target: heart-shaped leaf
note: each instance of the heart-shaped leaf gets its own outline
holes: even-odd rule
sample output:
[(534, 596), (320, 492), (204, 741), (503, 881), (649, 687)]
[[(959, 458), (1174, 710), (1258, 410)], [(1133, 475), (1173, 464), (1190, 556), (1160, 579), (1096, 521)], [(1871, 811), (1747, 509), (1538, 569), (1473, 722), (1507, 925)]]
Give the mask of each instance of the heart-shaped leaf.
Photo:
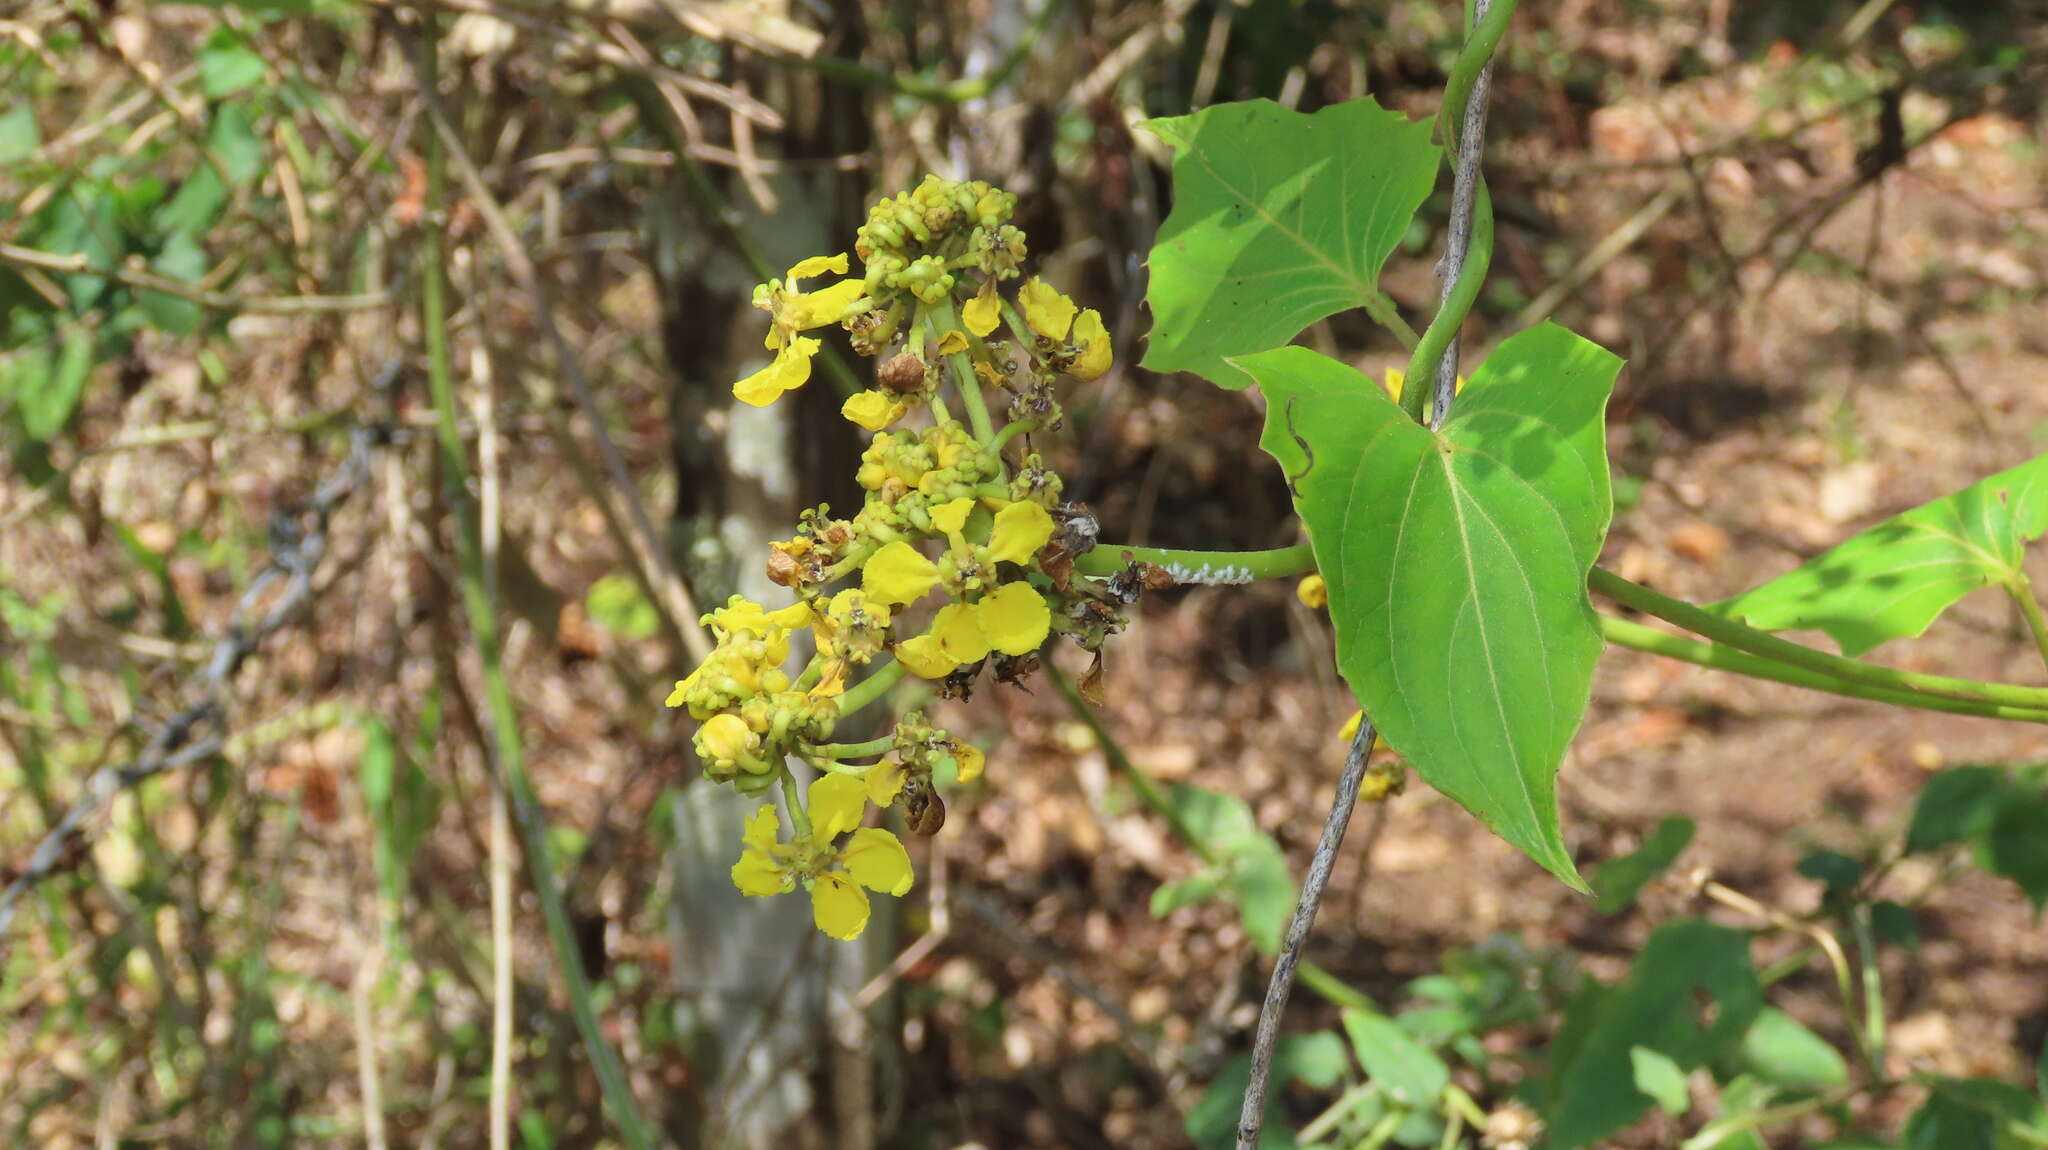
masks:
[(2048, 530), (2048, 454), (1878, 524), (1781, 576), (1715, 606), (1715, 610), (1764, 630), (1819, 629), (1834, 638), (1846, 655), (1857, 656), (1892, 638), (1919, 636), (1941, 612), (1974, 589), (2021, 579), (2024, 545)]
[(1150, 280), (1147, 297), (1156, 321), (1143, 363), (1151, 371), (1192, 371), (1225, 387), (1240, 388), (1251, 382), (1225, 358), (1280, 347), (1316, 320), (1359, 306), (1389, 316), (1393, 307), (1377, 289), (1379, 272), (1435, 183), (1440, 154), (1427, 121), (1411, 121), (1365, 97), (1304, 115), (1265, 99), (1219, 105), (1182, 117), (1150, 120), (1146, 126), (1175, 149), (1172, 210), (1160, 228), (1149, 258)]
[(1584, 585), (1607, 528), (1611, 507), (1603, 413), (1620, 360), (1563, 328), (1547, 324), (1509, 338), (1479, 367), (1440, 433), (1416, 425), (1367, 375), (1304, 348), (1285, 348), (1236, 359), (1259, 383), (1268, 404), (1261, 446), (1282, 463), (1328, 590), (1341, 671), (1385, 736), (1432, 785), (1464, 805), (1497, 833), (1573, 886), (1584, 889), (1559, 832), (1554, 778), (1588, 701), (1593, 670), (1604, 644)]

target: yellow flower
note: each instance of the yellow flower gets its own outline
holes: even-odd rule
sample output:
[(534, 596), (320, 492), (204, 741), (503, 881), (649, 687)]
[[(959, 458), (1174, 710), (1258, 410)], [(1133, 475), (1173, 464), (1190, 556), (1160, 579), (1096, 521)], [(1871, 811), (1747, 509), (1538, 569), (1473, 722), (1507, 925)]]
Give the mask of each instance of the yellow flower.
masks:
[(860, 780), (846, 775), (827, 773), (813, 781), (808, 791), (806, 808), (811, 822), (813, 835), (820, 840), (829, 840), (858, 826), (865, 812), (867, 794), (865, 784)]
[(1112, 348), (1110, 339), (1099, 314), (1092, 308), (1081, 312), (1073, 325), (1071, 333), (1073, 343), (1078, 346), (1079, 352), (1067, 371), (1083, 381), (1091, 381), (1098, 378), (1108, 370), (1112, 362)]
[(786, 277), (757, 286), (753, 304), (771, 314), (771, 327), (764, 341), (765, 347), (777, 353), (772, 363), (734, 385), (734, 396), (754, 406), (766, 406), (785, 392), (801, 386), (809, 379), (811, 359), (821, 346), (819, 341), (797, 333), (840, 322), (867, 309), (864, 280), (848, 279), (815, 292), (802, 292), (798, 287), (799, 280), (828, 272), (845, 275), (849, 265), (845, 253), (833, 256), (808, 258), (790, 268)]
[(937, 345), (937, 352), (943, 356), (965, 351), (969, 345), (965, 335), (957, 330), (949, 330), (940, 339)]
[(870, 918), (870, 902), (864, 887), (897, 896), (907, 893), (914, 879), (907, 853), (893, 832), (877, 828), (863, 828), (854, 832), (838, 857), (845, 871), (824, 871), (817, 875), (811, 889), (815, 925), (825, 934), (843, 941), (859, 938)]
[(978, 748), (967, 743), (955, 742), (951, 747), (957, 770), (957, 782), (968, 783), (973, 781), (983, 773), (985, 762), (985, 754)]
[[(1384, 384), (1391, 398), (1397, 404), (1401, 402), (1404, 388), (1405, 372), (1402, 368), (1389, 367), (1385, 370)], [(1454, 394), (1462, 393), (1467, 381), (1465, 377), (1458, 376), (1454, 384)]]
[(897, 658), (907, 670), (924, 678), (940, 678), (960, 666), (976, 662), (994, 651), (1017, 656), (1034, 650), (1043, 643), (1050, 629), (1050, 609), (1040, 594), (1027, 583), (1013, 581), (971, 604), (951, 603), (939, 610), (928, 633), (896, 644)]
[(1000, 315), (1000, 305), (995, 278), (986, 279), (976, 296), (965, 304), (962, 310), (962, 319), (968, 330), (978, 337), (985, 337), (998, 326)]
[(973, 510), (974, 500), (970, 497), (962, 497), (931, 508), (929, 512), (932, 523), (943, 533), (950, 536), (959, 534), (963, 530), (966, 520)]
[(820, 653), (837, 662), (837, 671), (843, 680), (846, 662), (865, 664), (882, 649), (892, 614), (889, 605), (870, 601), (865, 591), (858, 588), (846, 588), (827, 600), (814, 600), (814, 630), (817, 634)]
[(737, 761), (754, 750), (759, 744), (759, 737), (738, 714), (720, 713), (705, 721), (698, 734), (704, 748), (717, 760)]
[(1033, 277), (1024, 284), (1019, 292), (1019, 301), (1027, 323), (1034, 332), (1049, 340), (1064, 341), (1074, 320), (1077, 307), (1072, 301), (1040, 279)]
[(842, 404), (841, 413), (844, 418), (870, 431), (879, 431), (901, 418), (907, 412), (907, 404), (878, 390), (868, 390), (853, 395)]
[(924, 595), (940, 578), (938, 568), (906, 542), (899, 540), (887, 544), (871, 556), (863, 568), (863, 589), (868, 597), (878, 602), (893, 605), (910, 603)]
[(1319, 573), (1311, 573), (1303, 578), (1296, 587), (1296, 595), (1302, 603), (1311, 608), (1322, 608), (1328, 605), (1328, 591), (1326, 581)]
[(774, 359), (769, 365), (750, 375), (734, 385), (734, 395), (743, 402), (758, 407), (770, 405), (784, 392), (801, 387), (809, 379), (812, 358), (821, 346), (818, 339), (806, 337), (797, 337), (778, 350)]
[(868, 800), (879, 807), (885, 807), (892, 803), (902, 789), (906, 778), (906, 770), (903, 762), (886, 759), (871, 766), (864, 777)]
[[(1341, 726), (1338, 736), (1340, 741), (1348, 742), (1356, 736), (1361, 725), (1363, 717), (1362, 711), (1357, 711)], [(1390, 748), (1383, 736), (1376, 732), (1373, 750), (1383, 750)]]
[(794, 853), (793, 847), (777, 842), (779, 818), (774, 806), (759, 807), (747, 820), (743, 834), (744, 849), (739, 861), (731, 868), (731, 876), (737, 888), (748, 896), (764, 897), (793, 890), (794, 878), (788, 864)]
[(725, 607), (713, 610), (701, 619), (726, 636), (745, 633), (757, 636), (767, 636), (776, 631), (798, 630), (808, 625), (810, 618), (810, 606), (801, 601), (773, 611), (739, 594), (729, 598)]
[(1026, 566), (1048, 542), (1055, 528), (1049, 513), (1039, 504), (1019, 501), (1009, 503), (996, 513), (988, 548), (990, 561), (1005, 561)]
[(1004, 585), (975, 604), (978, 619), (991, 647), (1007, 655), (1023, 655), (1037, 649), (1044, 641), (1049, 631), (1050, 610), (1040, 593), (1025, 582), (1013, 582)]
[(958, 665), (942, 650), (936, 637), (930, 634), (924, 634), (898, 643), (895, 648), (896, 657), (906, 670), (920, 677), (930, 679), (942, 678)]

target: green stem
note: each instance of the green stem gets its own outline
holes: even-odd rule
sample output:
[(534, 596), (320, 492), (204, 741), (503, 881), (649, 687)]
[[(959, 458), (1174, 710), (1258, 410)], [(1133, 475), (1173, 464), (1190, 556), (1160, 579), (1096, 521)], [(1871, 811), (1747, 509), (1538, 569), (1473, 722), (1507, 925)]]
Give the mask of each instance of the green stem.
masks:
[(1471, 236), (1464, 269), (1447, 297), (1414, 347), (1406, 371), (1402, 405), (1410, 417), (1429, 427), (1429, 408), (1434, 394), (1437, 366), (1458, 333), (1479, 292), (1489, 268), (1494, 228), (1493, 206), (1485, 183), (1477, 186)]
[(888, 753), (895, 745), (895, 738), (893, 734), (858, 743), (833, 743), (819, 744), (803, 748), (807, 754), (830, 759), (848, 759)]
[(1839, 695), (1925, 710), (2048, 724), (2048, 709), (2028, 708), (1928, 695), (1901, 689), (1871, 687), (1747, 653), (1718, 643), (1705, 643), (1660, 631), (1641, 624), (1602, 614), (1599, 619), (1603, 636), (1616, 645), (1657, 654), (1702, 666)]
[(1021, 434), (1026, 434), (1036, 429), (1036, 423), (1030, 419), (1010, 421), (997, 431), (987, 445), (993, 451), (1001, 451), (1010, 440)]
[(1829, 654), (1773, 636), (1693, 605), (1669, 598), (1596, 566), (1589, 575), (1589, 588), (1629, 607), (1660, 618), (1727, 646), (1837, 679), (1885, 689), (1969, 701), (2001, 704), (2031, 712), (2048, 710), (2048, 690), (1895, 670)]
[(1404, 349), (1412, 351), (1417, 345), (1419, 338), (1412, 326), (1402, 317), (1392, 299), (1383, 292), (1375, 290), (1364, 299), (1364, 308), (1371, 319), (1396, 337)]
[(900, 663), (892, 659), (838, 697), (840, 717), (854, 713), (880, 698), (885, 692), (903, 678), (906, 670)]
[[(1219, 860), (1210, 845), (1204, 841), (1155, 780), (1135, 765), (1076, 689), (1071, 679), (1048, 660), (1043, 669), (1073, 713), (1090, 731), (1114, 770), (1124, 777), (1143, 803), (1164, 819), (1177, 838), (1206, 865), (1215, 866)], [(1337, 1006), (1377, 1011), (1375, 1001), (1310, 961), (1303, 960), (1296, 969), (1299, 981)]]
[[(1239, 582), (1262, 578), (1276, 578), (1308, 574), (1317, 568), (1309, 544), (1257, 551), (1208, 551), (1139, 547), (1100, 543), (1076, 560), (1075, 569), (1078, 573), (1095, 576), (1113, 575), (1131, 561), (1152, 563), (1164, 567), (1199, 574), (1207, 569), (1210, 578), (1190, 578), (1187, 582)], [(1222, 579), (1217, 573), (1226, 573), (1243, 578)]]
[(793, 835), (798, 839), (809, 837), (812, 831), (810, 820), (794, 778), (786, 767), (778, 768), (778, 781), (791, 819)]
[[(946, 359), (956, 379), (956, 391), (964, 404), (974, 436), (984, 444), (990, 444), (996, 436), (969, 355), (964, 351), (948, 353)], [(925, 319), (933, 349), (937, 348), (945, 331), (963, 329), (949, 299), (942, 299), (939, 303), (932, 305), (926, 313)]]
[[(467, 485), (467, 466), (454, 397), (447, 320), (443, 224), (446, 201), (445, 159), (438, 133), (428, 131), (423, 142), (427, 172), (421, 258), (422, 329), (428, 352), (428, 380), (435, 408), (439, 454), (448, 500), (456, 515), (462, 593), (482, 669), (492, 745), (518, 827), (531, 879), (571, 1007), (571, 1014), (612, 1117), (625, 1144), (633, 1150), (652, 1150), (656, 1142), (631, 1092), (620, 1059), (603, 1034), (575, 935), (555, 879), (556, 867), (543, 813), (526, 768), (516, 707), (502, 662), (501, 641), (485, 576), (479, 526)], [(438, 15), (426, 11), (420, 45), (424, 83), (428, 92), (438, 89)]]
[(2022, 571), (2003, 585), (2021, 611), (2044, 662), (2048, 665), (2048, 617), (2044, 617), (2042, 609), (2027, 576)]

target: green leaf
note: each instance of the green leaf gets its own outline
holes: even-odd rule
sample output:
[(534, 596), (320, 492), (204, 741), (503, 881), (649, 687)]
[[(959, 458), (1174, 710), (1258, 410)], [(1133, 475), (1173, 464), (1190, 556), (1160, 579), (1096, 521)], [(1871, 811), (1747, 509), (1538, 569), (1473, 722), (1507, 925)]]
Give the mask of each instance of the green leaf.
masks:
[(1943, 610), (1974, 589), (2021, 578), (2024, 545), (2048, 530), (2048, 455), (2042, 456), (1879, 524), (1782, 576), (1715, 606), (1716, 610), (1763, 630), (1818, 629), (1832, 636), (1846, 655), (1859, 655), (1890, 639), (1920, 635)]
[[(197, 283), (208, 269), (205, 252), (188, 232), (171, 235), (151, 264), (152, 270), (165, 278), (186, 283)], [(154, 291), (141, 291), (138, 297), (140, 305), (156, 327), (175, 335), (190, 335), (198, 331), (203, 315), (200, 305), (191, 300)]]
[(1872, 904), (1870, 909), (1872, 929), (1878, 939), (1901, 947), (1910, 952), (1917, 952), (1919, 945), (1919, 933), (1914, 911), (1909, 907), (1891, 900), (1881, 900)]
[(1838, 902), (1847, 897), (1861, 879), (1865, 870), (1864, 865), (1854, 858), (1832, 850), (1816, 850), (1804, 855), (1795, 866), (1796, 874), (1823, 882), (1827, 889), (1824, 898), (1830, 902)]
[(644, 596), (638, 583), (629, 576), (614, 573), (603, 576), (593, 583), (586, 596), (586, 609), (591, 619), (606, 630), (629, 640), (644, 640), (654, 635), (659, 628), (659, 614), (653, 604)]
[(1345, 1010), (1342, 1021), (1355, 1055), (1371, 1080), (1399, 1102), (1413, 1109), (1433, 1108), (1449, 1080), (1449, 1067), (1434, 1053), (1414, 1039), (1401, 1025), (1383, 1015), (1359, 1010)]
[(1691, 1104), (1686, 1072), (1667, 1056), (1649, 1047), (1635, 1046), (1629, 1050), (1633, 1083), (1638, 1091), (1650, 1097), (1667, 1114), (1675, 1117), (1686, 1113)]
[(1685, 817), (1671, 816), (1662, 820), (1636, 851), (1602, 864), (1593, 874), (1592, 885), (1596, 893), (1595, 906), (1601, 914), (1616, 914), (1630, 906), (1644, 886), (1668, 869), (1692, 839), (1697, 825)]
[(230, 30), (221, 29), (198, 54), (198, 67), (201, 90), (209, 100), (219, 100), (254, 86), (263, 80), (265, 73), (265, 61)]
[(1813, 1090), (1842, 1085), (1848, 1081), (1847, 1065), (1841, 1055), (1823, 1039), (1792, 1017), (1775, 1008), (1765, 1007), (1743, 1037), (1738, 1056), (1744, 1068), (1764, 1082), (1787, 1089)]
[(1149, 912), (1153, 918), (1165, 918), (1180, 909), (1198, 904), (1217, 895), (1223, 884), (1223, 876), (1211, 870), (1206, 870), (1195, 875), (1167, 882), (1154, 891), (1149, 903)]
[(1345, 365), (1303, 348), (1284, 348), (1238, 359), (1257, 380), (1268, 404), (1261, 446), (1283, 465), (1328, 589), (1341, 671), (1386, 738), (1435, 787), (1465, 806), (1497, 833), (1573, 886), (1584, 889), (1559, 831), (1554, 778), (1584, 710), (1603, 643), (1584, 583), (1605, 535), (1611, 508), (1602, 415), (1620, 360), (1559, 326), (1543, 325), (1507, 339), (1480, 366), (1439, 434), (1411, 422), (1376, 382)]
[(370, 716), (363, 721), (364, 745), (357, 775), (373, 830), (374, 861), (380, 891), (389, 905), (396, 907), (403, 900), (414, 852), (437, 817), (441, 799), (439, 790), (422, 769), (400, 749), (395, 733), (380, 717)]
[(1204, 896), (1221, 894), (1237, 906), (1246, 932), (1263, 954), (1276, 954), (1297, 897), (1297, 889), (1283, 852), (1274, 840), (1259, 828), (1250, 808), (1242, 799), (1192, 786), (1176, 785), (1169, 794), (1171, 803), (1193, 836), (1208, 847), (1217, 862), (1205, 872), (1182, 882), (1189, 885), (1179, 890), (1171, 883), (1153, 895), (1153, 914), (1161, 915)]
[(33, 154), (41, 145), (41, 134), (33, 109), (29, 102), (23, 100), (5, 113), (0, 113), (0, 165), (15, 163)]
[(24, 432), (36, 443), (48, 443), (63, 432), (78, 407), (94, 361), (93, 334), (83, 326), (73, 326), (64, 334), (61, 345), (54, 356), (45, 355), (41, 360), (43, 371), (14, 378), (12, 384)]
[(1652, 1098), (1635, 1087), (1633, 1048), (1654, 1049), (1688, 1072), (1736, 1046), (1762, 1008), (1762, 992), (1749, 957), (1747, 935), (1702, 921), (1678, 920), (1657, 928), (1623, 984), (1575, 996), (1553, 1047), (1544, 1103), (1552, 1150), (1571, 1150), (1593, 1144), (1634, 1121), (1651, 1105)]
[(1989, 823), (2005, 790), (2005, 773), (2000, 767), (1964, 766), (1947, 769), (1934, 776), (1922, 789), (1909, 825), (1905, 845), (1908, 852), (1925, 852), (1976, 837)]
[[(1329, 1089), (1341, 1079), (1348, 1065), (1344, 1044), (1334, 1033), (1326, 1032), (1283, 1036), (1275, 1045), (1269, 1085), (1268, 1106), (1259, 1144), (1260, 1150), (1293, 1150), (1297, 1143), (1279, 1115), (1279, 1102), (1292, 1082), (1298, 1081), (1317, 1089)], [(1189, 1110), (1183, 1126), (1190, 1140), (1202, 1150), (1228, 1150), (1235, 1145), (1242, 1098), (1249, 1076), (1250, 1056), (1241, 1054), (1224, 1067), (1195, 1106)]]
[(1143, 365), (1152, 371), (1190, 371), (1231, 389), (1251, 382), (1226, 358), (1283, 346), (1312, 322), (1359, 306), (1389, 307), (1377, 287), (1379, 272), (1435, 183), (1440, 151), (1430, 141), (1431, 127), (1362, 98), (1303, 115), (1264, 99), (1219, 105), (1182, 117), (1150, 120), (1145, 126), (1174, 148), (1173, 205), (1150, 254), (1148, 294), (1155, 322)]
[(1925, 1080), (1931, 1091), (1927, 1101), (1907, 1121), (1902, 1140), (1905, 1150), (2018, 1150), (2022, 1146), (2042, 1144), (2039, 1136), (2022, 1141), (2005, 1134), (2009, 1125), (2037, 1134), (2042, 1132), (2043, 1109), (2040, 1102), (2023, 1090), (1993, 1079), (1932, 1078)]
[(2020, 886), (2038, 913), (2048, 902), (2048, 794), (2035, 787), (2015, 785), (1998, 806), (1979, 848), (1979, 862), (1986, 870), (2011, 880)]

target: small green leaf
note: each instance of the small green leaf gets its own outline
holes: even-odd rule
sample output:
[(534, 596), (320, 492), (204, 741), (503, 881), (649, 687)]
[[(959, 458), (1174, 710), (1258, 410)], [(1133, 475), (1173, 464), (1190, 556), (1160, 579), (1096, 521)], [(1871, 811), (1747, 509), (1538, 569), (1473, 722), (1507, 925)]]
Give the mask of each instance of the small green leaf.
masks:
[(644, 640), (654, 635), (659, 628), (659, 614), (654, 605), (646, 598), (637, 582), (629, 576), (614, 573), (603, 576), (593, 583), (586, 595), (586, 609), (591, 619), (601, 627), (625, 639)]
[(1740, 1063), (1760, 1080), (1785, 1089), (1809, 1090), (1844, 1085), (1848, 1079), (1847, 1066), (1841, 1055), (1823, 1039), (1792, 1017), (1774, 1008), (1765, 1007), (1743, 1037), (1739, 1053)]
[(254, 86), (263, 80), (266, 68), (263, 58), (252, 50), (232, 31), (221, 29), (198, 54), (198, 67), (201, 90), (209, 100), (219, 100)]
[(41, 145), (40, 130), (31, 104), (24, 100), (5, 113), (0, 113), (0, 165), (15, 163), (33, 154)]
[(1266, 426), (1260, 444), (1286, 471), (1329, 594), (1340, 668), (1368, 714), (1426, 781), (1473, 812), (1495, 832), (1575, 887), (1583, 886), (1559, 830), (1554, 777), (1582, 718), (1603, 641), (1584, 585), (1608, 525), (1610, 505), (1603, 415), (1620, 360), (1559, 326), (1543, 325), (1509, 338), (1482, 363), (1439, 434), (1411, 422), (1378, 384), (1350, 367), (1304, 348), (1285, 348), (1239, 358), (1266, 395)]
[(2015, 785), (1999, 805), (1979, 848), (1979, 860), (1986, 870), (2011, 880), (2020, 886), (2038, 913), (2048, 902), (2048, 794), (2035, 787)]
[(1233, 859), (1229, 868), (1227, 890), (1232, 901), (1238, 907), (1244, 928), (1262, 954), (1274, 956), (1278, 951), (1297, 899), (1298, 891), (1283, 852), (1268, 838), (1263, 845), (1246, 850)]
[(1864, 865), (1856, 859), (1832, 850), (1816, 850), (1804, 855), (1796, 865), (1795, 871), (1802, 876), (1823, 882), (1827, 888), (1825, 897), (1829, 900), (1838, 901), (1847, 896), (1864, 874)]
[(1573, 1000), (1551, 1050), (1544, 1105), (1553, 1150), (1572, 1150), (1594, 1144), (1637, 1119), (1653, 1100), (1634, 1085), (1632, 1049), (1640, 1046), (1655, 1050), (1687, 1072), (1734, 1048), (1762, 1008), (1762, 990), (1756, 979), (1745, 934), (1700, 921), (1680, 920), (1659, 926), (1620, 986), (1584, 990)]
[(1296, 900), (1297, 889), (1283, 851), (1273, 839), (1258, 827), (1250, 807), (1240, 798), (1191, 786), (1175, 785), (1169, 798), (1189, 832), (1208, 848), (1217, 861), (1211, 869), (1182, 883), (1192, 884), (1181, 890), (1170, 884), (1154, 894), (1153, 914), (1164, 914), (1201, 896), (1220, 894), (1237, 906), (1246, 933), (1263, 954), (1276, 954)]
[[(1349, 1063), (1344, 1044), (1335, 1034), (1325, 1031), (1304, 1035), (1284, 1035), (1275, 1046), (1269, 1082), (1268, 1107), (1259, 1144), (1260, 1150), (1292, 1150), (1297, 1144), (1280, 1115), (1279, 1102), (1292, 1082), (1300, 1081), (1316, 1089), (1329, 1089), (1343, 1077)], [(1249, 1055), (1240, 1055), (1225, 1066), (1184, 1120), (1184, 1128), (1191, 1142), (1203, 1150), (1229, 1150), (1235, 1143), (1242, 1097), (1249, 1078)]]
[(1449, 1081), (1449, 1069), (1437, 1055), (1415, 1040), (1401, 1025), (1383, 1015), (1359, 1010), (1345, 1010), (1342, 1021), (1354, 1053), (1371, 1081), (1386, 1091), (1391, 1098), (1413, 1109), (1432, 1109)]
[(1925, 852), (1976, 837), (1989, 824), (2005, 791), (2005, 773), (2000, 767), (1964, 766), (1947, 769), (1932, 777), (1922, 789), (1909, 825), (1905, 845), (1909, 852)]
[(73, 326), (65, 332), (56, 354), (40, 359), (45, 368), (39, 379), (26, 377), (16, 378), (13, 385), (24, 432), (33, 441), (48, 444), (63, 432), (78, 407), (94, 361), (93, 335), (84, 326)]
[(2024, 545), (2048, 530), (2048, 455), (2044, 455), (1881, 523), (1777, 578), (1715, 606), (1718, 611), (1763, 630), (1820, 629), (1834, 638), (1846, 655), (1857, 656), (1890, 639), (1920, 635), (1943, 610), (1973, 590), (2021, 577)]
[(1665, 1113), (1675, 1117), (1686, 1113), (1691, 1103), (1686, 1072), (1667, 1056), (1649, 1047), (1635, 1046), (1629, 1050), (1633, 1083), (1638, 1091), (1654, 1100)]
[(1596, 893), (1595, 906), (1601, 914), (1615, 914), (1631, 906), (1642, 888), (1670, 867), (1691, 840), (1696, 828), (1692, 820), (1672, 815), (1662, 820), (1636, 851), (1602, 864), (1593, 874), (1592, 885)]
[(1282, 346), (1311, 323), (1341, 311), (1382, 302), (1377, 277), (1436, 181), (1440, 152), (1430, 141), (1431, 127), (1361, 98), (1304, 115), (1265, 99), (1218, 105), (1187, 116), (1147, 121), (1146, 127), (1174, 148), (1173, 205), (1150, 254), (1148, 298), (1155, 320), (1143, 366), (1153, 371), (1192, 371), (1224, 387), (1241, 388), (1251, 381), (1225, 358)]
[(1195, 875), (1167, 882), (1155, 890), (1149, 902), (1149, 912), (1153, 918), (1164, 918), (1180, 909), (1198, 904), (1217, 895), (1223, 883), (1223, 876), (1213, 871), (1206, 870)]
[[(207, 271), (206, 254), (190, 234), (181, 232), (171, 236), (151, 264), (152, 270), (165, 278), (186, 283), (197, 283)], [(138, 294), (140, 304), (155, 326), (172, 334), (189, 335), (198, 331), (203, 315), (200, 305), (192, 300), (153, 291), (143, 291)]]
[(1917, 952), (1919, 945), (1918, 927), (1913, 910), (1909, 907), (1890, 900), (1882, 900), (1870, 905), (1872, 930), (1878, 939), (1898, 946), (1910, 952)]
[[(1993, 1079), (1931, 1078), (1924, 1080), (1931, 1092), (1925, 1104), (1907, 1121), (1902, 1140), (1904, 1150), (2016, 1150), (2020, 1146), (2041, 1144), (2043, 1111), (2041, 1102), (2021, 1089)], [(2023, 1141), (2005, 1137), (2005, 1130), (2011, 1124), (2036, 1135)]]

